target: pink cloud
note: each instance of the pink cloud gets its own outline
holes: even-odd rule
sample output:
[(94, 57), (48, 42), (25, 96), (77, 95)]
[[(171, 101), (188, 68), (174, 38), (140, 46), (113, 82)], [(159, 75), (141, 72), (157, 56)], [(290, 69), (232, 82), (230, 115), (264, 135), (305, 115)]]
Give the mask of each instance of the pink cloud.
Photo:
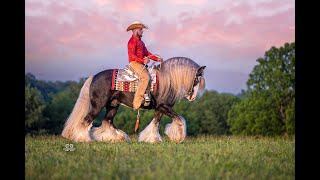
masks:
[[(26, 57), (37, 59), (54, 57), (59, 58), (69, 56), (85, 54), (91, 53), (95, 53), (104, 47), (107, 48), (111, 46), (116, 47), (118, 43), (116, 43), (121, 37), (118, 32), (123, 30), (118, 27), (118, 26), (116, 21), (111, 17), (106, 16), (97, 12), (93, 12), (89, 14), (83, 11), (71, 8), (70, 6), (66, 6), (59, 4), (51, 3), (47, 8), (48, 15), (42, 16), (26, 16), (25, 21), (26, 19)], [(70, 19), (69, 21), (62, 21), (66, 17)], [(33, 8), (37, 7), (33, 4)]]
[[(152, 14), (154, 20), (151, 22), (146, 21), (150, 28), (146, 32), (149, 39), (145, 39), (146, 42), (153, 44), (159, 49), (182, 49), (186, 50), (195, 47), (200, 47), (207, 50), (208, 55), (220, 56), (227, 59), (235, 59), (240, 56), (245, 57), (260, 54), (274, 45), (279, 46), (286, 42), (290, 42), (294, 41), (295, 26), (294, 17), (294, 5), (287, 5), (289, 1), (279, 1), (265, 2), (252, 4), (244, 2), (235, 5), (233, 1), (229, 1), (219, 6), (228, 7), (228, 11), (221, 7), (219, 10), (211, 11), (210, 4), (201, 6), (198, 13), (191, 11), (185, 10), (175, 13), (178, 15), (171, 18), (166, 18), (161, 15), (167, 12), (156, 8), (156, 1), (142, 1), (134, 0), (114, 1), (96, 0), (94, 2), (96, 7), (101, 6), (111, 6), (113, 10), (109, 11), (99, 11), (94, 9), (80, 10), (75, 7), (71, 4), (61, 3), (51, 3), (45, 6), (40, 3), (34, 3), (26, 2), (26, 10), (30, 11), (34, 10), (45, 12), (37, 16), (30, 16), (26, 15), (26, 57), (31, 58), (56, 57), (71, 56), (74, 54), (90, 54), (101, 53), (106, 49), (111, 48), (113, 49), (126, 47), (127, 35), (124, 29), (134, 20), (139, 20), (148, 15)], [(204, 3), (204, 1), (183, 1), (188, 4), (197, 3)], [(171, 2), (171, 5), (175, 3), (180, 4), (184, 2), (178, 0)], [(262, 13), (257, 12), (260, 9)], [(146, 15), (146, 11), (150, 13)]]
[(113, 0), (112, 3), (114, 7), (117, 11), (125, 13), (125, 14), (130, 13), (137, 13), (141, 12), (146, 11), (151, 8), (154, 8), (155, 6), (156, 1), (154, 0), (124, 0), (118, 1), (120, 0)]
[(27, 1), (25, 4), (25, 9), (28, 10), (36, 10), (41, 9), (43, 5), (42, 4), (41, 2)]
[[(272, 16), (261, 17), (248, 13), (253, 9), (247, 4), (242, 4), (232, 8), (228, 12), (224, 11), (215, 11), (217, 12), (203, 11), (196, 15), (192, 15), (186, 12), (179, 13), (179, 24), (162, 19), (154, 27), (154, 33), (153, 37), (155, 42), (164, 47), (179, 48), (177, 47), (188, 49), (194, 46), (201, 46), (205, 48), (215, 49), (215, 51), (210, 51), (216, 55), (229, 59), (237, 59), (237, 57), (252, 57), (252, 55), (261, 55), (272, 46), (280, 46), (287, 42), (291, 42), (295, 41), (294, 36), (294, 8), (289, 8), (288, 10), (276, 13)], [(231, 11), (233, 16), (237, 17), (239, 22), (226, 24), (226, 22), (230, 16)], [(272, 4), (268, 4), (269, 8), (278, 6), (280, 5), (276, 2)]]
[[(151, 52), (159, 54), (165, 58), (170, 56), (185, 55), (206, 65), (214, 72), (222, 71), (228, 74), (232, 71), (236, 73), (231, 78), (222, 74), (216, 74), (220, 84), (215, 80), (210, 81), (211, 87), (223, 89), (238, 88), (244, 81), (246, 77), (242, 76), (242, 81), (234, 77), (239, 77), (239, 72), (246, 74), (251, 71), (256, 59), (264, 55), (264, 52), (272, 46), (281, 46), (286, 42), (295, 42), (295, 9), (293, 0), (272, 1), (268, 0), (255, 0), (235, 1), (231, 0), (219, 1), (208, 1), (204, 0), (194, 1), (168, 0), (164, 1), (146, 0), (105, 0), (83, 1), (74, 0), (58, 1), (27, 0), (25, 4), (25, 47), (26, 71), (30, 70), (51, 79), (61, 78), (66, 79), (75, 78), (84, 74), (90, 74), (107, 67), (121, 66), (127, 62), (119, 60), (127, 59), (126, 45), (131, 33), (124, 31), (130, 23), (136, 20), (142, 21), (149, 26), (144, 35), (143, 40)], [(63, 69), (76, 63), (71, 70)], [(104, 61), (112, 57), (112, 61)]]
[(110, 0), (95, 0), (95, 4), (96, 3), (100, 6), (109, 5), (110, 4)]
[(179, 5), (185, 5), (198, 6), (203, 5), (208, 1), (204, 0), (173, 0), (172, 2)]
[[(150, 7), (152, 7), (155, 2), (154, 0), (150, 1), (127, 0), (121, 1), (108, 1), (98, 0), (94, 2), (97, 6), (110, 5), (116, 10), (106, 11), (98, 11), (98, 9), (83, 9), (87, 6), (93, 6), (88, 2), (87, 4), (72, 2), (74, 1), (60, 2), (52, 2), (45, 4), (40, 1), (26, 2), (26, 13), (25, 21), (26, 23), (26, 58), (31, 58), (38, 59), (50, 57), (54, 57), (59, 58), (73, 55), (74, 54), (104, 53), (103, 49), (120, 47), (122, 48), (126, 46), (126, 36), (125, 27), (132, 22), (136, 18), (128, 18), (123, 21), (119, 21), (122, 16), (142, 11), (143, 10), (151, 10)], [(151, 11), (154, 17), (156, 15), (156, 11)], [(125, 42), (124, 44), (119, 44), (119, 40)], [(34, 14), (35, 10), (40, 13)]]
[(295, 7), (294, 1), (290, 0), (284, 0), (280, 1), (268, 1), (259, 3), (254, 6), (249, 13), (256, 16), (265, 17), (275, 16), (278, 14), (280, 14), (289, 10)]

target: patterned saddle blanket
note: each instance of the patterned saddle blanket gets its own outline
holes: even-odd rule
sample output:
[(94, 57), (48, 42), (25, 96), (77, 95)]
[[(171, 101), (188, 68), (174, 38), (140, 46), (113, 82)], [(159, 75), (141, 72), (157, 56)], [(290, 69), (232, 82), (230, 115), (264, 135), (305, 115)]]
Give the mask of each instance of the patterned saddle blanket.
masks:
[[(112, 83), (111, 90), (115, 90), (127, 92), (136, 92), (138, 87), (139, 79), (137, 75), (135, 73), (131, 68), (130, 66), (127, 66), (123, 69), (114, 69), (113, 72), (112, 79)], [(158, 86), (158, 76), (156, 68), (155, 70), (155, 65), (151, 65), (151, 66), (147, 68), (148, 71), (151, 77), (149, 87), (150, 85), (150, 91), (156, 91), (156, 90)]]

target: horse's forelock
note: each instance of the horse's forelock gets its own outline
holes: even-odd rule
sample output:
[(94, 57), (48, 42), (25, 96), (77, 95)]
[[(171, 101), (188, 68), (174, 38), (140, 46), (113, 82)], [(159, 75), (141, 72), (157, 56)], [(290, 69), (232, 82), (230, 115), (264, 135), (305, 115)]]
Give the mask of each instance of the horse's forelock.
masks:
[(185, 96), (188, 91), (190, 90), (194, 80), (197, 70), (200, 66), (189, 58), (181, 57), (175, 57), (167, 60), (162, 63), (161, 66), (159, 76), (159, 95), (161, 99), (166, 99), (170, 101), (174, 101), (181, 98)]

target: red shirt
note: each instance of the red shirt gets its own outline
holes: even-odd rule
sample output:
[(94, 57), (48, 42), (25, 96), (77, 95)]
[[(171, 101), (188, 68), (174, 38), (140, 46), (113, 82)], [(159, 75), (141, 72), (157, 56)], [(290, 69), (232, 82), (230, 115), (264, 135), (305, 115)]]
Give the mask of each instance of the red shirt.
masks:
[(132, 36), (128, 42), (128, 56), (129, 62), (135, 61), (143, 64), (144, 63), (144, 59), (142, 59), (146, 56), (150, 56), (151, 59), (157, 62), (158, 58), (148, 51), (146, 47), (145, 46), (144, 42), (138, 37), (134, 35), (132, 35)]

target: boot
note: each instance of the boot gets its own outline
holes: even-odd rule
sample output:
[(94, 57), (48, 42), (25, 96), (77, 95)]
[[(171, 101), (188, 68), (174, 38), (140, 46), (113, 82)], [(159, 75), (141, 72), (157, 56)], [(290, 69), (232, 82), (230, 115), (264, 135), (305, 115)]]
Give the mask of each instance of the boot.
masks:
[(135, 110), (135, 111), (140, 108), (141, 104), (142, 104), (143, 98), (138, 98), (140, 99), (135, 100), (137, 99), (134, 99), (133, 104), (133, 110)]

